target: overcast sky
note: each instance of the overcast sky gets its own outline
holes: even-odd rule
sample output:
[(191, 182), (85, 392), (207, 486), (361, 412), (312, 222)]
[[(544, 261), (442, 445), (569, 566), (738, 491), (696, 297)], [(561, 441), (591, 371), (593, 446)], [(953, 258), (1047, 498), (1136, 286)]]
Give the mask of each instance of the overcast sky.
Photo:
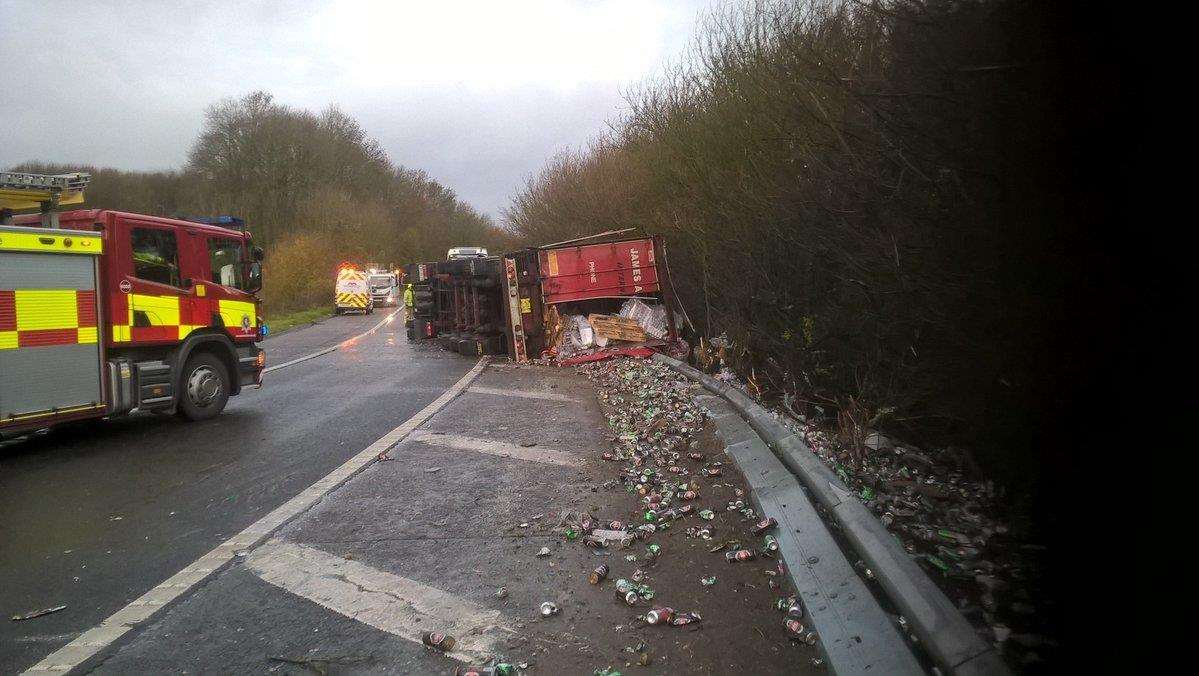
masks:
[(31, 159), (111, 166), (124, 169), (180, 168), (201, 126), (207, 105), (263, 88), (280, 102), (317, 111), (333, 102), (360, 121), (396, 163), (425, 170), (482, 211), (497, 216), (515, 190), (555, 152), (583, 144), (623, 110), (621, 92), (655, 74), (684, 50), (700, 15), (714, 0), (543, 1), (428, 2), (181, 2), (172, 0), (136, 2), (0, 0), (0, 92), (0, 169)]

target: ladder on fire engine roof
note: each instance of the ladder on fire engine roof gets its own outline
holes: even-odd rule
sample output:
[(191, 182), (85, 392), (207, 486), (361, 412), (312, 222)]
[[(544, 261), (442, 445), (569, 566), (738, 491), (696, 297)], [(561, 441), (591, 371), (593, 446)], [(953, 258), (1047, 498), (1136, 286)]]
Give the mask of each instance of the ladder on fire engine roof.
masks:
[(0, 224), (7, 224), (12, 211), (32, 209), (39, 209), (43, 227), (58, 228), (58, 215), (55, 209), (61, 205), (78, 204), (84, 202), (84, 190), (91, 178), (88, 173), (76, 173), (53, 175), (0, 171)]

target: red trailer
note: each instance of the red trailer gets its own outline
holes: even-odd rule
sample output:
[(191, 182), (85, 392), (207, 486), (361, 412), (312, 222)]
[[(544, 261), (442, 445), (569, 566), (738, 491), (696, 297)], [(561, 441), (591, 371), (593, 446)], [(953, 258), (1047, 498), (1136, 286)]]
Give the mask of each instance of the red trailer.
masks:
[(590, 244), (563, 244), (524, 250), (504, 257), (506, 309), (509, 356), (515, 361), (522, 362), (539, 355), (549, 347), (554, 335), (554, 324), (562, 311), (572, 308), (615, 312), (623, 300), (638, 298), (663, 305), (666, 315), (667, 343), (678, 341), (673, 311), (674, 299), (671, 293), (662, 236)]

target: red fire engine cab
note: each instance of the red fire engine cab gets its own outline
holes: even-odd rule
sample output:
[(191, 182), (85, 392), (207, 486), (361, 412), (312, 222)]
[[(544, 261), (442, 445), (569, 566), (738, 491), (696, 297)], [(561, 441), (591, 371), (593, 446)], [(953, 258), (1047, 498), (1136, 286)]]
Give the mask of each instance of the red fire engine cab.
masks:
[[(252, 245), (249, 233), (202, 222), (96, 209), (53, 212), (54, 205), (80, 202), (87, 174), (53, 176), (0, 172), (0, 208), (19, 209), (41, 207), (42, 214), (12, 216), (10, 210), (0, 211), (0, 436), (72, 420), (120, 415), (138, 411), (175, 412), (192, 421), (215, 417), (245, 385), (261, 384), (265, 355), (256, 343), (263, 337), (260, 304), (262, 250)], [(225, 217), (216, 221), (239, 225), (241, 221)]]

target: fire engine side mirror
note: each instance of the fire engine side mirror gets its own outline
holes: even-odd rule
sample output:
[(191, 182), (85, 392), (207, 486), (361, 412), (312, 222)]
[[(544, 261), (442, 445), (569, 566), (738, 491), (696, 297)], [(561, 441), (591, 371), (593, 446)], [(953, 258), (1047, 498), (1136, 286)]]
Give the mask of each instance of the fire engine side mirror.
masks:
[(255, 261), (249, 264), (249, 272), (246, 291), (250, 293), (255, 293), (261, 290), (262, 286), (262, 268), (259, 262)]
[(265, 256), (264, 251), (261, 247), (257, 246), (253, 246), (251, 249), (251, 256), (253, 261), (258, 262), (262, 262)]

